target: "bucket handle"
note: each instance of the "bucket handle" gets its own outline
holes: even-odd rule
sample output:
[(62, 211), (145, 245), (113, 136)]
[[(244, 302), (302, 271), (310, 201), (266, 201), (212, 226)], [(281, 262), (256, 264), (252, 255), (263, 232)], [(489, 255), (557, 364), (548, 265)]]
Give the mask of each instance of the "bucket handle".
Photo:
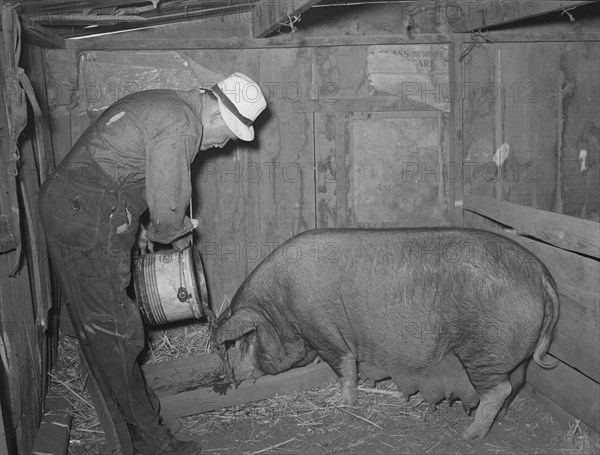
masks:
[(181, 250), (178, 254), (179, 256), (179, 264), (180, 286), (177, 292), (177, 297), (179, 301), (183, 303), (189, 300), (192, 296), (188, 291), (186, 287), (184, 287), (183, 257), (183, 253)]

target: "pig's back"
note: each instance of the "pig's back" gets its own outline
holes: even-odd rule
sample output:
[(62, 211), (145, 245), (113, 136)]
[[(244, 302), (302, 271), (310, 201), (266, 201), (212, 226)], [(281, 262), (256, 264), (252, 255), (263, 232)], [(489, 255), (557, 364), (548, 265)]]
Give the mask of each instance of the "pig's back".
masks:
[(457, 345), (475, 340), (473, 330), (483, 327), (493, 327), (497, 330), (509, 330), (515, 320), (522, 324), (542, 322), (543, 308), (536, 299), (541, 283), (536, 278), (543, 270), (541, 263), (530, 253), (519, 245), (503, 237), (483, 231), (445, 228), (424, 229), (325, 229), (308, 231), (289, 240), (274, 251), (265, 268), (270, 279), (271, 301), (286, 318), (306, 331), (303, 335), (317, 342), (337, 330), (359, 357), (377, 365), (388, 356), (397, 355), (398, 346), (410, 345), (408, 362), (420, 363), (426, 359), (439, 358)]

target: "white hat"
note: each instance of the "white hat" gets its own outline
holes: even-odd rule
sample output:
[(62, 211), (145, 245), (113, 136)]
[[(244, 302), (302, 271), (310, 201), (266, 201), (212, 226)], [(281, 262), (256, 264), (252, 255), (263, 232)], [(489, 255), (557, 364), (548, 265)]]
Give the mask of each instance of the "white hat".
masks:
[(240, 139), (246, 141), (251, 141), (254, 137), (254, 130), (252, 124), (258, 116), (266, 107), (266, 101), (262, 92), (258, 84), (242, 73), (234, 73), (210, 89), (217, 97), (221, 114), (224, 121), (233, 133)]

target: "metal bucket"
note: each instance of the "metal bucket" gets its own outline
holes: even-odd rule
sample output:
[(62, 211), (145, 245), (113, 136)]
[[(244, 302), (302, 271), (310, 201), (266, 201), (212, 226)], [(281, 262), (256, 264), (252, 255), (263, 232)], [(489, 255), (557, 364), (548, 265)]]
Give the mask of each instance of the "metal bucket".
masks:
[(137, 302), (144, 320), (149, 325), (154, 326), (189, 319), (200, 319), (206, 316), (209, 303), (206, 282), (200, 256), (194, 245), (180, 252), (173, 250), (168, 250), (137, 256), (134, 261), (133, 274), (133, 279)]

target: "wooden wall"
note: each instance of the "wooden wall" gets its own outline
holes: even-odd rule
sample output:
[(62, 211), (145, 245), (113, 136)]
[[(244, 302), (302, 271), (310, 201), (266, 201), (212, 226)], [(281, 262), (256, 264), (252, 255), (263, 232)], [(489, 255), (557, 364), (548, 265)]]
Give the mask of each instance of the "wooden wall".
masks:
[[(484, 44), (467, 55), (459, 69), (458, 78), (463, 77), (466, 96), (463, 105), (460, 149), (464, 166), (464, 225), (496, 230), (510, 227), (508, 235), (531, 250), (547, 265), (557, 282), (561, 305), (560, 317), (550, 353), (561, 361), (555, 370), (544, 370), (534, 365), (528, 370), (527, 379), (539, 392), (595, 430), (600, 431), (600, 412), (596, 398), (600, 393), (600, 289), (598, 281), (600, 274), (600, 233), (599, 214), (600, 210), (599, 147), (600, 98), (597, 69), (600, 53), (600, 42), (588, 42)], [(501, 160), (497, 151), (504, 144), (508, 145), (508, 156)], [(586, 161), (580, 160), (581, 150), (587, 150)]]
[(256, 124), (257, 140), (248, 144), (237, 142), (221, 150), (204, 152), (197, 157), (193, 171), (194, 192), (193, 209), (199, 224), (196, 241), (204, 261), (213, 308), (217, 311), (230, 300), (244, 277), (275, 247), (298, 232), (317, 227), (448, 225), (448, 184), (438, 176), (441, 166), (448, 161), (450, 104), (433, 92), (448, 81), (448, 44), (416, 44), (401, 46), (362, 46), (356, 47), (183, 51), (95, 52), (47, 51), (48, 83), (57, 160), (63, 157), (69, 147), (106, 106), (128, 93), (149, 88), (189, 88), (199, 84), (208, 85), (233, 72), (242, 71), (260, 83), (269, 105)]
[[(599, 140), (598, 41), (541, 42), (532, 32), (523, 42), (489, 43), (478, 46), (445, 44), (437, 36), (424, 43), (377, 45), (366, 35), (394, 38), (403, 33), (413, 39), (402, 24), (406, 17), (399, 6), (353, 14), (352, 8), (338, 16), (322, 11), (292, 38), (306, 41), (297, 47), (272, 38), (279, 48), (267, 48), (254, 40), (237, 42), (234, 35), (229, 49), (104, 52), (47, 51), (47, 79), (57, 160), (61, 158), (99, 112), (122, 95), (146, 88), (187, 88), (198, 83), (210, 84), (235, 71), (242, 71), (261, 83), (270, 106), (257, 122), (257, 140), (250, 144), (234, 143), (222, 151), (208, 151), (197, 158), (194, 168), (194, 216), (200, 220), (196, 241), (203, 257), (214, 310), (226, 305), (243, 279), (274, 247), (296, 233), (315, 227), (367, 226), (371, 227), (462, 224), (489, 228), (512, 227), (538, 240), (526, 244), (547, 264), (557, 280), (562, 303), (561, 318), (551, 353), (562, 361), (559, 368), (549, 371), (529, 370), (528, 378), (541, 393), (598, 431), (598, 406), (589, 396), (599, 390), (598, 315), (599, 307), (597, 247), (571, 232), (591, 229), (596, 233), (600, 201), (598, 197)], [(144, 30), (125, 35), (122, 48), (145, 48), (184, 40), (185, 25), (176, 32), (158, 29), (150, 42)], [(443, 24), (415, 23), (429, 33), (443, 33)], [(195, 41), (223, 47), (222, 42), (203, 35)], [(101, 37), (92, 44), (99, 48), (112, 43), (115, 37)], [(563, 224), (543, 214), (550, 212), (573, 219)], [(225, 20), (197, 33), (212, 33), (211, 27), (237, 27)], [(328, 45), (309, 45), (318, 33)], [(513, 32), (495, 35), (516, 40)], [(519, 211), (523, 206), (543, 213)], [(587, 152), (584, 164), (581, 149)]]
[[(39, 189), (39, 167), (36, 163), (37, 149), (34, 123), (30, 121), (19, 143), (20, 154), (18, 188), (23, 253), (21, 266), (15, 276), (9, 276), (18, 260), (17, 250), (13, 250), (0, 254), (0, 408), (0, 453), (30, 453), (42, 414), (47, 386), (48, 372), (52, 366), (57, 337), (52, 314), (47, 315), (51, 305), (50, 282), (45, 246), (37, 220), (36, 209), (37, 193)], [(24, 45), (20, 66), (24, 67), (33, 85), (37, 99), (45, 113), (45, 81), (41, 49)], [(11, 215), (10, 194), (14, 190), (7, 179), (14, 179), (14, 167), (3, 161), (0, 178), (0, 213)], [(5, 106), (3, 102), (0, 109), (0, 146), (9, 151)], [(18, 95), (17, 87), (3, 79), (0, 85), (0, 98)], [(40, 151), (40, 155), (52, 155), (51, 147)], [(46, 128), (43, 135), (48, 139)], [(0, 46), (5, 45), (0, 38)]]
[[(600, 43), (596, 42), (513, 43), (491, 44), (475, 48), (464, 59), (464, 80), (465, 94), (468, 98), (463, 120), (463, 157), (473, 170), (473, 179), (465, 180), (465, 193), (490, 196), (495, 198), (590, 220), (600, 221), (600, 187), (599, 183), (600, 143), (600, 87), (598, 83), (597, 64), (600, 58)], [(499, 169), (494, 165), (494, 154), (503, 143), (509, 145), (509, 154)], [(585, 164), (580, 158), (581, 150), (587, 150)]]

